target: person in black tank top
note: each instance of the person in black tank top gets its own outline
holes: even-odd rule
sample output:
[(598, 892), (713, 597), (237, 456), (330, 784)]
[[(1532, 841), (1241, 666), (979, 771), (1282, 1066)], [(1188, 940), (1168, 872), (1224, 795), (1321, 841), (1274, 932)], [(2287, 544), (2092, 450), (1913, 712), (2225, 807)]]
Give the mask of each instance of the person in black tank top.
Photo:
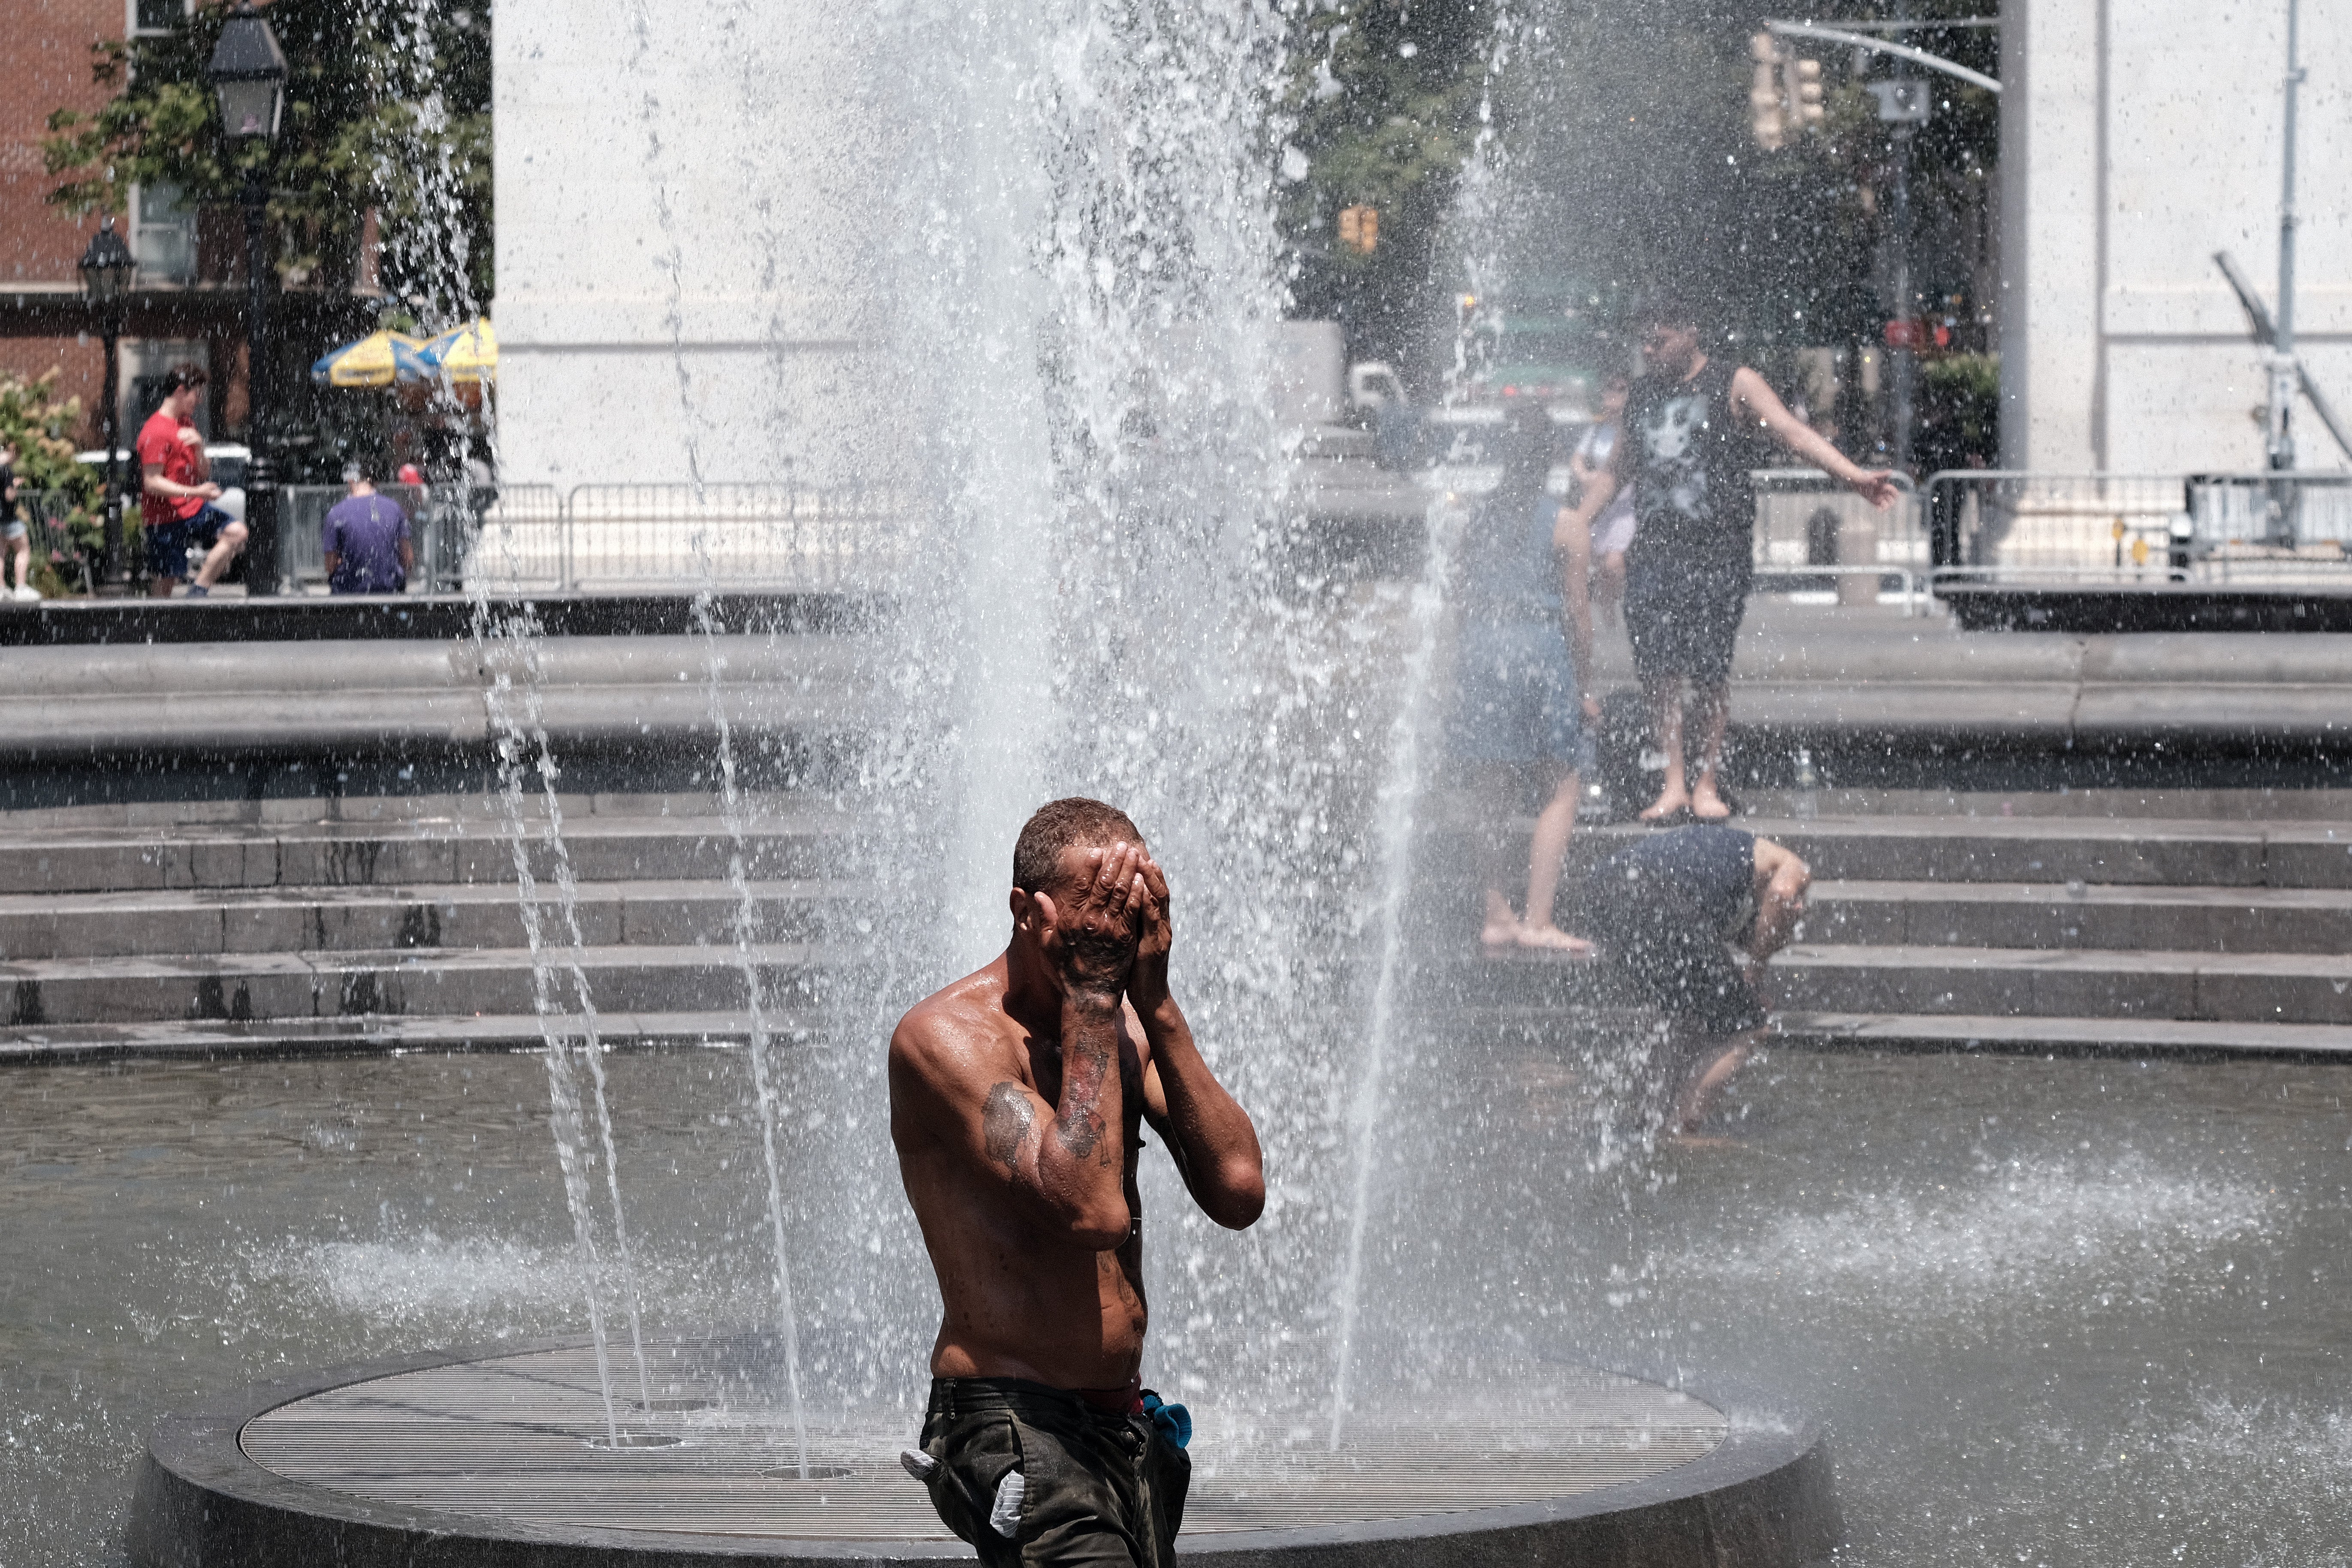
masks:
[[(1670, 300), (1650, 312), (1642, 348), (1646, 372), (1629, 396), (1623, 432), (1606, 471), (1587, 486), (1577, 510), (1586, 525), (1624, 484), (1633, 485), (1637, 525), (1626, 558), (1624, 616), (1656, 738), (1668, 761), (1662, 793), (1639, 816), (1645, 822), (1728, 817), (1717, 778), (1728, 710), (1727, 677), (1752, 576), (1754, 504), (1750, 474), (1766, 455), (1760, 437), (1769, 435), (1802, 462), (1820, 468), (1884, 510), (1898, 493), (1892, 471), (1864, 471), (1790, 412), (1755, 370), (1705, 353), (1696, 311)], [(1683, 686), (1687, 679), (1696, 699), (1700, 756), (1696, 778), (1689, 776), (1683, 734)]]

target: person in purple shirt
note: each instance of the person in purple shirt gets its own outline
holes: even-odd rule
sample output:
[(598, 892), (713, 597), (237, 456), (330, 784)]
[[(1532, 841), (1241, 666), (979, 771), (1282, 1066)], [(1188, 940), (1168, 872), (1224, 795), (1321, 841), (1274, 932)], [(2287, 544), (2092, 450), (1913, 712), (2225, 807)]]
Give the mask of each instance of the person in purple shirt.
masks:
[(350, 495), (327, 512), (322, 530), (322, 542), (331, 593), (339, 594), (403, 594), (415, 560), (410, 520), (396, 501), (377, 492), (360, 465), (347, 465), (343, 475)]

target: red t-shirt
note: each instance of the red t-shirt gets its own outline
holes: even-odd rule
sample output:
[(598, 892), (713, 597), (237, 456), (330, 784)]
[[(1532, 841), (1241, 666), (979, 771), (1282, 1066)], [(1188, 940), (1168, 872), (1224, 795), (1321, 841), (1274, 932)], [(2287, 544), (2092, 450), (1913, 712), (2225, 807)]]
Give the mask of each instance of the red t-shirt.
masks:
[(189, 487), (201, 483), (196, 452), (179, 437), (181, 428), (193, 428), (193, 422), (183, 424), (160, 408), (142, 426), (135, 447), (142, 478), (142, 510), (144, 522), (150, 528), (167, 526), (176, 521), (193, 518), (205, 503), (201, 497), (159, 497), (144, 491), (143, 479), (147, 467), (160, 465), (163, 479)]

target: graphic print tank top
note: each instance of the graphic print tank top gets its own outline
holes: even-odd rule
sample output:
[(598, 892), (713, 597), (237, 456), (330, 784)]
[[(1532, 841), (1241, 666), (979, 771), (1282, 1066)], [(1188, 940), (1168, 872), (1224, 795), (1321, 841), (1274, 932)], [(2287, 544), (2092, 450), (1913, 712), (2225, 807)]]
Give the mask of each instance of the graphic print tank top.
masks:
[(1623, 419), (1627, 449), (1620, 473), (1634, 488), (1637, 530), (1629, 554), (1647, 555), (1657, 564), (1681, 563), (1691, 569), (1750, 571), (1755, 506), (1750, 478), (1757, 446), (1732, 409), (1730, 384), (1738, 365), (1711, 355), (1697, 375), (1684, 383), (1645, 376), (1632, 390)]

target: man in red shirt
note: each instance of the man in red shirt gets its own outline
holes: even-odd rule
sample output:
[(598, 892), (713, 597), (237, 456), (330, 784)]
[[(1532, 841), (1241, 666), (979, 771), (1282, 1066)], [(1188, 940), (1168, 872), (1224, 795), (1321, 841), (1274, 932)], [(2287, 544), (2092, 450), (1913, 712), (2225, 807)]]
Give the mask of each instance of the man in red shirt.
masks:
[(203, 598), (247, 542), (247, 526), (210, 503), (221, 497), (221, 487), (212, 482), (202, 436), (191, 419), (199, 394), (209, 379), (202, 365), (184, 362), (166, 374), (164, 400), (141, 430), (136, 448), (143, 477), (142, 505), (152, 596), (170, 597), (173, 584), (186, 576), (186, 552), (192, 544), (205, 548), (207, 552), (187, 595)]

